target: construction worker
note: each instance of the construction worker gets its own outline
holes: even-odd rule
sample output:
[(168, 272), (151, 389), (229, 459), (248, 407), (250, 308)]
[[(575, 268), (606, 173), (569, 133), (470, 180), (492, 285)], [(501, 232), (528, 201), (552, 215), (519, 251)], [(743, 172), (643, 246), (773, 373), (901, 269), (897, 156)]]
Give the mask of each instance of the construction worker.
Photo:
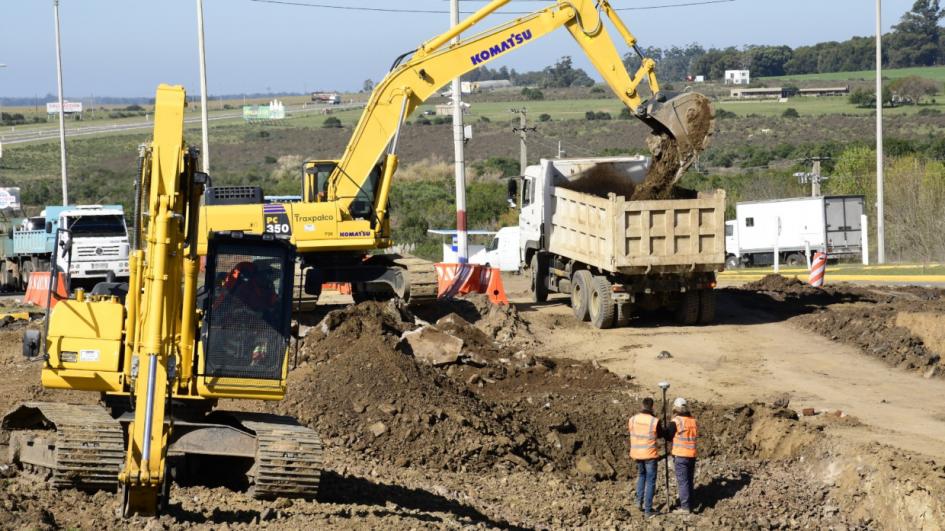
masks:
[(673, 416), (671, 421), (666, 428), (666, 440), (672, 440), (672, 448), (671, 453), (673, 457), (675, 473), (677, 481), (680, 505), (675, 512), (691, 514), (692, 500), (692, 495), (694, 491), (694, 477), (697, 453), (696, 446), (698, 431), (696, 420), (692, 416), (687, 401), (681, 397), (677, 397), (674, 402), (672, 412)]
[(653, 413), (654, 402), (653, 398), (647, 397), (642, 400), (642, 406), (640, 412), (632, 416), (628, 422), (628, 429), (630, 436), (630, 458), (636, 462), (638, 474), (636, 492), (636, 504), (645, 514), (648, 519), (658, 514), (653, 509), (653, 500), (655, 492), (659, 454), (657, 440), (664, 435), (661, 423)]

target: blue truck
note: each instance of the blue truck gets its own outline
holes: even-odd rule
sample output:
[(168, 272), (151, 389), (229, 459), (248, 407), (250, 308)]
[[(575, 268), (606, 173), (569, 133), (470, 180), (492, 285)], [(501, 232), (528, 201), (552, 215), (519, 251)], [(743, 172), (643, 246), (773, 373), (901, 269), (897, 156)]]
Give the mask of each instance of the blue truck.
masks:
[[(0, 248), (2, 252), (0, 267), (0, 284), (9, 288), (22, 290), (27, 286), (30, 273), (50, 270), (53, 252), (58, 249), (57, 263), (63, 272), (68, 264), (70, 277), (74, 280), (113, 280), (128, 276), (129, 243), (122, 205), (93, 205), (47, 206), (38, 217), (24, 217), (19, 209), (3, 205), (3, 191), (0, 192)], [(68, 229), (71, 239), (71, 254), (67, 254), (62, 246), (57, 247), (55, 241), (58, 228)]]

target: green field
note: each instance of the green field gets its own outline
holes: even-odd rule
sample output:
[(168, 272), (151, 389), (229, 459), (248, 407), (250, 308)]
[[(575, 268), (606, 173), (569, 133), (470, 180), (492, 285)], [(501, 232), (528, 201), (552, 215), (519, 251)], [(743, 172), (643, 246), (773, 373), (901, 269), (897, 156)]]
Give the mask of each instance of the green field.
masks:
[[(840, 72), (769, 77), (760, 78), (755, 80), (766, 83), (779, 83), (790, 80), (858, 81), (867, 80), (875, 80), (875, 70), (865, 70), (861, 71)], [(883, 69), (883, 79), (896, 79), (911, 76), (917, 76), (937, 81), (945, 82), (945, 66), (937, 67), (918, 67), (894, 69)]]

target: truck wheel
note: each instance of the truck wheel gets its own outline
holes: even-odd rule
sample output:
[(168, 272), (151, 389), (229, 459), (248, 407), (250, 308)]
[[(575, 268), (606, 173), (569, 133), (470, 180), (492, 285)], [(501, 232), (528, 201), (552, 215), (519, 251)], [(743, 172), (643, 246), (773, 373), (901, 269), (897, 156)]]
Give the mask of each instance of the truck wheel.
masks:
[(785, 260), (785, 264), (789, 266), (793, 266), (806, 265), (806, 259), (804, 255), (800, 253), (792, 253), (787, 256)]
[(699, 320), (700, 309), (701, 303), (701, 299), (697, 290), (691, 290), (682, 294), (677, 308), (675, 312), (675, 319), (678, 324), (685, 326), (695, 325)]
[(714, 290), (710, 289), (700, 290), (699, 301), (700, 301), (699, 316), (699, 324), (711, 324), (715, 322), (716, 312), (716, 294)]
[(13, 289), (15, 284), (12, 271), (9, 264), (5, 261), (0, 261), (0, 288)]
[(589, 294), (589, 313), (591, 322), (595, 328), (602, 329), (607, 329), (612, 327), (614, 323), (615, 307), (612, 296), (611, 284), (604, 276), (595, 276), (593, 279), (593, 288)]
[(742, 267), (742, 263), (738, 257), (734, 255), (731, 255), (726, 258), (726, 268), (730, 269), (734, 269)]
[(539, 264), (538, 253), (534, 253), (531, 258), (529, 268), (533, 302), (538, 303), (547, 302), (548, 292), (545, 273), (539, 270)]
[(575, 318), (585, 322), (589, 320), (589, 306), (590, 294), (593, 290), (593, 276), (588, 270), (580, 270), (575, 272), (572, 278), (571, 297), (571, 305)]
[(29, 282), (30, 274), (35, 271), (35, 267), (32, 260), (26, 260), (21, 263), (20, 270), (20, 276), (22, 288), (25, 291)]

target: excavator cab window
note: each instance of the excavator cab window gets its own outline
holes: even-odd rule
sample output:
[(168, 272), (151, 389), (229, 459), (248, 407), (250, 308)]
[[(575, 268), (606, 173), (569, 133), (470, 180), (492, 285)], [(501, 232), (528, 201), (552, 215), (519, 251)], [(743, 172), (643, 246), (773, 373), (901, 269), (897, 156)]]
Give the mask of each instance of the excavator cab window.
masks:
[(294, 266), (294, 251), (287, 243), (273, 238), (244, 235), (237, 238), (230, 236), (213, 236), (208, 243), (206, 311), (201, 332), (205, 359), (203, 376), (210, 377), (256, 379), (280, 379), (290, 331), (291, 300)]
[(377, 187), (382, 173), (380, 165), (376, 165), (371, 172), (368, 178), (360, 188), (354, 200), (351, 204), (351, 213), (354, 218), (365, 219), (370, 219), (374, 217), (374, 204)]
[(324, 202), (328, 200), (327, 194), (329, 177), (336, 167), (336, 163), (318, 163), (306, 168), (305, 172), (313, 177), (312, 182), (315, 186), (309, 188), (306, 192), (308, 202)]

